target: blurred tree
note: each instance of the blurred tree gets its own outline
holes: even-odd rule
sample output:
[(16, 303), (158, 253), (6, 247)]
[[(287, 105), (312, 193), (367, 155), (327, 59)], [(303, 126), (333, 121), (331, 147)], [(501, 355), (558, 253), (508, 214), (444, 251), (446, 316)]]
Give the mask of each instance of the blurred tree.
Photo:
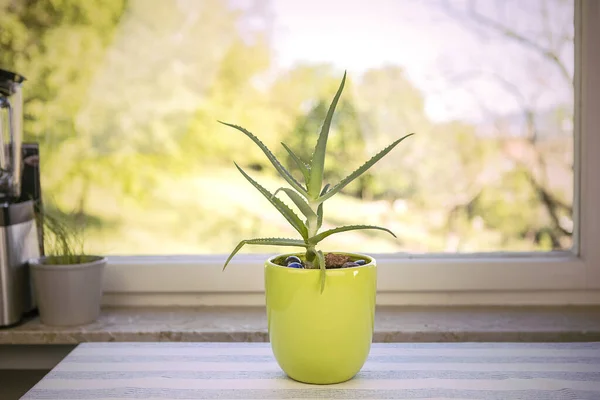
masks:
[[(245, 80), (254, 73), (253, 68), (246, 72), (239, 62), (248, 60), (248, 48), (254, 48), (243, 41), (239, 26), (244, 14), (220, 0), (189, 1), (167, 0), (131, 0), (117, 32), (116, 38), (90, 88), (85, 109), (78, 120), (80, 127), (90, 136), (93, 147), (100, 153), (152, 153), (170, 157), (187, 155), (190, 149), (181, 147), (180, 143), (199, 104), (208, 101), (215, 82), (223, 73), (230, 86), (219, 88), (230, 96), (242, 75)], [(236, 59), (238, 52), (245, 53)]]
[(217, 120), (233, 123), (244, 127), (257, 135), (270, 147), (274, 147), (277, 139), (276, 119), (274, 119), (268, 104), (268, 92), (261, 86), (260, 81), (270, 64), (270, 50), (267, 39), (261, 32), (255, 34), (253, 42), (248, 42), (241, 37), (236, 37), (223, 47), (225, 53), (216, 64), (215, 72), (203, 93), (203, 99), (196, 104), (196, 109), (185, 133), (181, 139), (181, 146), (198, 164), (226, 164), (231, 166), (234, 159), (243, 164), (249, 164), (258, 168), (266, 167), (268, 163), (261, 151), (251, 146), (243, 136), (218, 123)]
[(83, 165), (81, 154), (85, 151), (75, 124), (76, 117), (83, 106), (89, 86), (106, 53), (107, 46), (112, 42), (114, 32), (126, 5), (124, 0), (77, 0), (29, 1), (0, 0), (0, 67), (22, 73), (28, 79), (24, 85), (25, 105), (25, 119), (24, 126), (25, 140), (40, 142), (43, 182), (48, 195), (55, 194)]
[[(365, 150), (365, 145), (360, 127), (358, 113), (351, 100), (343, 97), (339, 102), (331, 125), (328, 143), (328, 151), (325, 163), (325, 169), (324, 182), (334, 185), (367, 160)], [(300, 115), (296, 118), (296, 126), (282, 139), (307, 165), (311, 160), (321, 127), (326, 115), (332, 96), (325, 98), (317, 98), (308, 113)], [(368, 189), (362, 185), (350, 185), (341, 192), (359, 197), (369, 196)], [(286, 154), (284, 159), (287, 160), (287, 165), (294, 166), (293, 160)]]
[[(517, 46), (528, 55), (522, 70), (536, 89), (532, 94), (500, 74), (477, 70), (463, 72), (452, 79), (456, 85), (463, 85), (472, 80), (486, 80), (494, 83), (515, 99), (520, 108), (522, 125), (517, 137), (507, 138), (507, 129), (501, 125), (496, 134), (505, 137), (497, 142), (505, 157), (511, 160), (513, 166), (502, 179), (502, 189), (508, 192), (510, 198), (520, 198), (525, 192), (528, 199), (517, 205), (512, 202), (501, 205), (504, 196), (496, 197), (497, 201), (489, 202), (483, 197), (473, 198), (463, 204), (465, 208), (474, 201), (478, 202), (479, 215), (491, 226), (499, 229), (508, 237), (515, 233), (508, 220), (500, 227), (498, 216), (503, 208), (516, 206), (515, 213), (520, 214), (520, 221), (530, 221), (530, 234), (525, 235), (523, 228), (518, 230), (520, 236), (532, 241), (541, 249), (567, 249), (572, 245), (573, 219), (572, 197), (573, 179), (573, 103), (556, 105), (553, 109), (554, 116), (550, 117), (537, 106), (537, 100), (550, 92), (564, 90), (574, 99), (573, 72), (567, 60), (573, 56), (573, 3), (565, 0), (527, 2), (486, 2), (471, 1), (460, 7), (444, 2), (444, 10), (467, 27), (483, 35), (488, 35)], [(511, 18), (506, 9), (523, 10), (523, 14), (530, 17), (529, 22)], [(491, 119), (501, 122), (502, 116), (490, 114)], [(537, 201), (529, 201), (532, 195)], [(570, 121), (569, 127), (565, 127), (565, 123)], [(490, 10), (497, 10), (493, 16)]]
[[(421, 194), (428, 193), (422, 185), (428, 182), (428, 177), (422, 174), (426, 172), (421, 165), (431, 165), (431, 147), (438, 140), (430, 135), (432, 125), (425, 114), (423, 94), (407, 78), (402, 68), (395, 66), (387, 66), (368, 70), (357, 83), (355, 92), (356, 102), (360, 117), (359, 122), (366, 144), (368, 158), (395, 140), (409, 133), (419, 133), (394, 150), (395, 155), (383, 159), (372, 168), (372, 183), (375, 196), (392, 200), (410, 197), (414, 200)], [(413, 168), (418, 164), (420, 168)]]
[[(18, 71), (26, 76), (26, 139), (40, 141), (42, 148), (43, 185), (48, 199), (57, 197), (80, 198), (69, 202), (83, 210), (91, 186), (105, 185), (116, 195), (120, 189), (142, 201), (168, 169), (188, 169), (219, 148), (205, 134), (216, 130), (215, 120), (236, 104), (235, 99), (258, 73), (268, 65), (268, 49), (260, 30), (252, 29), (246, 21), (265, 11), (260, 7), (244, 10), (218, 0), (192, 1), (165, 0), (97, 1), (68, 0), (23, 2), (0, 0), (0, 42), (3, 50), (0, 54), (0, 66)], [(210, 124), (194, 124), (193, 117), (200, 103), (210, 118)], [(247, 113), (254, 93), (249, 93), (242, 103), (237, 101), (239, 112)]]
[[(299, 65), (279, 76), (272, 89), (273, 106), (281, 117), (281, 141), (286, 143), (307, 165), (311, 160), (315, 145), (329, 106), (342, 76), (342, 71), (335, 71), (330, 65)], [(354, 104), (353, 91), (353, 78), (349, 75), (344, 93), (337, 106), (331, 126), (325, 168), (325, 182), (334, 185), (367, 160), (365, 145), (358, 112)], [(342, 192), (360, 197), (369, 196), (369, 188), (364, 185), (370, 179), (367, 174), (359, 179), (359, 184), (346, 187)], [(295, 171), (294, 163), (287, 153), (278, 147), (282, 158)]]

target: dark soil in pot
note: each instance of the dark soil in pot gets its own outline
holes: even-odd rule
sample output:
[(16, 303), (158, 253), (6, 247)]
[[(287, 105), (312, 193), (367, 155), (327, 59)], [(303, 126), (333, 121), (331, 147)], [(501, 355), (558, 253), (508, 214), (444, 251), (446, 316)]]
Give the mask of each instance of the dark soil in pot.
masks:
[[(356, 258), (345, 254), (331, 253), (325, 253), (325, 259), (326, 269), (350, 268), (365, 265), (368, 261), (360, 258)], [(273, 260), (274, 263), (281, 266), (286, 266), (296, 268), (305, 268), (305, 263), (302, 256), (282, 256)]]

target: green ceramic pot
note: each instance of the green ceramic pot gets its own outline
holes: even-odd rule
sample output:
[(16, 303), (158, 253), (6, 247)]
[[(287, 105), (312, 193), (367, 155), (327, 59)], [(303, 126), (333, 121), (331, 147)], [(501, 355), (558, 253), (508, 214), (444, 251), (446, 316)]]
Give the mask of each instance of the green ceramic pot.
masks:
[(273, 261), (281, 255), (270, 258), (265, 265), (266, 302), (270, 342), (275, 357), (279, 365), (288, 376), (297, 381), (314, 384), (331, 384), (346, 381), (355, 376), (365, 363), (371, 347), (374, 325), (376, 290), (376, 264), (373, 258), (361, 254), (343, 253), (354, 258), (361, 258), (367, 260), (367, 264), (359, 267), (327, 270), (325, 289), (321, 294), (320, 285), (319, 270), (290, 268), (277, 265)]

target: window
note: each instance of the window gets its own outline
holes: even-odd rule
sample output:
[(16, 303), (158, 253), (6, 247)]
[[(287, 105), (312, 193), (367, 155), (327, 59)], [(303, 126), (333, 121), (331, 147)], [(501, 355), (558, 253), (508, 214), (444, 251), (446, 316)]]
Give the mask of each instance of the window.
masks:
[(287, 251), (280, 248), (247, 247), (225, 274), (220, 271), (224, 257), (240, 239), (259, 236), (295, 236), (275, 211), (231, 166), (234, 159), (270, 190), (282, 186), (262, 154), (247, 139), (215, 123), (217, 119), (237, 123), (256, 133), (286, 162), (279, 141), (283, 140), (308, 159), (319, 123), (345, 68), (350, 79), (332, 129), (327, 180), (334, 183), (400, 134), (418, 133), (337, 198), (325, 204), (327, 224), (372, 223), (389, 227), (400, 236), (396, 241), (380, 233), (344, 233), (327, 241), (324, 248), (374, 253), (380, 266), (379, 301), (384, 304), (422, 303), (600, 302), (600, 255), (593, 243), (600, 231), (600, 221), (592, 207), (600, 201), (600, 189), (592, 174), (599, 169), (600, 123), (592, 111), (600, 104), (598, 79), (589, 72), (600, 68), (600, 51), (591, 39), (599, 34), (600, 7), (591, 1), (439, 1), (367, 2), (123, 0), (95, 1), (70, 0), (61, 9), (49, 4), (1, 4), (0, 65), (26, 74), (26, 139), (41, 142), (45, 202), (86, 216), (89, 250), (111, 255), (106, 281), (107, 303), (194, 303), (209, 304), (261, 302), (263, 252)]

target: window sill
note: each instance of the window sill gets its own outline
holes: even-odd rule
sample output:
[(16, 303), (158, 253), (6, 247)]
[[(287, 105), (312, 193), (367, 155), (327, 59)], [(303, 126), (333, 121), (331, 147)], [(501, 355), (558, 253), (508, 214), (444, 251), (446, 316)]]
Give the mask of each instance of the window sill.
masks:
[[(374, 342), (508, 341), (600, 341), (600, 307), (593, 306), (585, 307), (567, 307), (377, 307)], [(266, 317), (264, 307), (124, 307), (120, 308), (105, 308), (99, 320), (86, 326), (65, 328), (48, 327), (40, 323), (39, 318), (33, 318), (17, 327), (0, 330), (0, 344), (36, 345), (43, 344), (72, 345), (84, 342), (130, 341), (268, 341)]]
[[(80, 342), (138, 341), (268, 341), (266, 317), (264, 307), (107, 307), (97, 322), (82, 327), (56, 328), (44, 326), (36, 317), (14, 328), (0, 329), (0, 369), (51, 369)], [(382, 306), (377, 309), (374, 342), (457, 342), (480, 341), (556, 342), (569, 341), (600, 341), (600, 306), (542, 307), (390, 307)]]

